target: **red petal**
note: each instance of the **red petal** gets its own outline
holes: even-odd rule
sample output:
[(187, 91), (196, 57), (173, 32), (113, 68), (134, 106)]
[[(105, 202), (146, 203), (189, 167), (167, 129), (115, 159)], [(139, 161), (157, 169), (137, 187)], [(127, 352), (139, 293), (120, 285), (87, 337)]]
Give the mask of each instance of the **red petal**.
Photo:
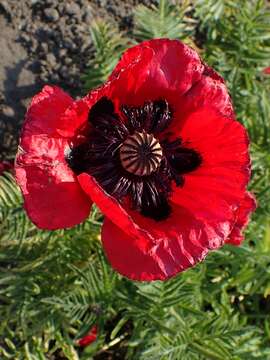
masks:
[(80, 174), (78, 179), (82, 188), (97, 205), (106, 216), (102, 231), (102, 239), (106, 253), (113, 267), (122, 274), (132, 279), (144, 281), (148, 281), (158, 279), (165, 279), (174, 275), (178, 272), (194, 264), (205, 256), (207, 249), (195, 241), (187, 246), (186, 239), (182, 237), (184, 223), (188, 232), (193, 230), (199, 224), (192, 224), (193, 220), (192, 216), (181, 210), (176, 208), (173, 218), (164, 223), (158, 223), (149, 219), (146, 220), (135, 212), (128, 212), (112, 197), (105, 192), (89, 174)]
[(207, 67), (201, 78), (189, 91), (179, 98), (175, 96), (175, 97), (171, 99), (174, 110), (174, 119), (168, 131), (175, 135), (179, 133), (179, 129), (182, 123), (193, 113), (202, 110), (203, 108), (206, 113), (207, 109), (220, 115), (235, 120), (235, 117), (231, 100), (227, 89), (221, 77), (208, 67)]
[(148, 240), (151, 238), (148, 233), (139, 228), (133, 221), (129, 214), (122, 207), (117, 200), (104, 191), (93, 177), (85, 173), (78, 175), (78, 180), (82, 188), (92, 201), (96, 203), (105, 216), (111, 219), (111, 221), (120, 226), (125, 233), (136, 240), (136, 246), (140, 247), (144, 252), (147, 248), (148, 244)]
[(237, 218), (236, 222), (229, 237), (226, 241), (226, 243), (229, 243), (236, 246), (240, 245), (244, 238), (242, 232), (248, 223), (252, 212), (255, 211), (256, 207), (256, 201), (254, 197), (251, 193), (247, 192), (246, 192), (245, 196), (240, 204), (240, 206), (237, 212), (236, 218)]
[[(184, 142), (192, 148), (197, 150), (202, 155), (202, 165), (195, 171), (185, 175), (185, 185), (181, 188), (175, 187), (171, 200), (178, 205), (191, 211), (194, 216), (204, 222), (211, 224), (218, 232), (219, 227), (227, 226), (230, 232), (235, 223), (235, 212), (238, 208), (242, 200), (250, 175), (250, 162), (248, 150), (248, 138), (244, 127), (239, 123), (223, 117), (208, 109), (203, 109), (189, 116), (183, 124), (180, 135)], [(214, 241), (214, 243), (208, 245), (211, 249), (221, 246), (226, 237), (222, 237), (221, 243)]]
[(244, 189), (249, 179), (250, 173), (250, 162), (248, 145), (249, 141), (247, 133), (244, 127), (238, 121), (233, 121), (229, 118), (225, 118), (215, 111), (209, 108), (203, 108), (187, 117), (182, 123), (178, 133), (185, 145), (196, 150), (201, 154), (203, 161), (202, 165), (197, 171), (187, 175), (187, 178), (196, 176), (199, 181), (198, 176), (203, 176), (208, 174), (216, 178), (220, 171), (224, 172), (223, 179), (218, 181), (227, 186), (230, 186), (233, 194), (233, 189)]
[(83, 221), (89, 214), (91, 206), (91, 202), (85, 195), (78, 184), (76, 177), (67, 165), (64, 158), (64, 152), (68, 147), (67, 140), (58, 138), (58, 139), (53, 138), (49, 139), (45, 136), (34, 136), (24, 137), (24, 143), (28, 143), (27, 152), (22, 150), (18, 153), (16, 161), (16, 179), (23, 193), (25, 204), (25, 208), (31, 220), (40, 228), (53, 230), (54, 229), (71, 227)]
[(65, 158), (65, 152), (69, 149), (68, 142), (63, 136), (73, 135), (76, 127), (85, 120), (87, 105), (82, 101), (73, 103), (72, 99), (61, 90), (55, 87), (46, 86), (41, 93), (35, 96), (28, 110), (26, 117), (16, 161), (15, 168), (17, 181), (21, 188), (24, 196), (26, 210), (30, 218), (38, 227), (46, 229), (54, 229), (71, 227), (83, 221), (89, 214), (91, 203), (81, 189), (74, 174), (67, 165)]
[(166, 98), (173, 109), (174, 113), (174, 120), (168, 132), (173, 132), (177, 130), (182, 120), (191, 113), (201, 108), (210, 106), (223, 115), (234, 119), (234, 114), (231, 100), (223, 80), (216, 72), (206, 65), (202, 63), (197, 53), (193, 50), (178, 40), (158, 39), (146, 41), (126, 51), (117, 65), (110, 78), (111, 82), (110, 87), (109, 96), (114, 100), (115, 104), (128, 104), (141, 105), (147, 100)]
[(199, 82), (198, 82), (191, 88), (189, 92), (185, 94), (181, 99), (181, 105), (179, 104), (182, 108), (182, 113), (188, 114), (196, 111), (201, 108), (206, 107), (210, 107), (218, 112), (224, 116), (234, 117), (234, 114), (231, 99), (227, 89), (222, 79), (211, 69), (211, 72), (209, 72), (210, 68), (206, 68), (209, 69), (204, 73)]
[(142, 251), (128, 234), (120, 229), (120, 228), (107, 218), (105, 218), (102, 229), (102, 241), (109, 261), (115, 270), (124, 276), (134, 280), (145, 281), (149, 281), (157, 279), (163, 279), (167, 276), (159, 266), (158, 262), (152, 254), (151, 252), (147, 253)]
[(81, 174), (78, 178), (83, 189), (98, 206), (106, 216), (102, 232), (102, 239), (106, 253), (113, 267), (123, 275), (136, 280), (147, 281), (159, 279), (164, 280), (193, 265), (204, 258), (208, 250), (207, 245), (215, 240), (221, 238), (219, 242), (229, 235), (230, 229), (225, 223), (219, 230), (218, 234), (213, 227), (194, 218), (192, 214), (187, 210), (174, 206), (172, 216), (164, 222), (156, 222), (153, 220), (144, 218), (137, 213), (129, 211), (128, 213), (115, 199), (103, 191), (102, 189), (92, 177), (87, 174)]
[(174, 206), (171, 217), (165, 221), (161, 222), (156, 222), (153, 220), (144, 218), (138, 214), (132, 214), (135, 223), (150, 234), (155, 239), (148, 242), (148, 251), (142, 251), (134, 240), (128, 234), (121, 230), (121, 224), (115, 225), (107, 218), (105, 219), (102, 230), (102, 239), (105, 250), (109, 260), (113, 267), (121, 274), (131, 279), (142, 281), (165, 280), (194, 265), (205, 257), (208, 251), (207, 245), (209, 237), (220, 236), (222, 234), (215, 234), (212, 228), (195, 219), (192, 214), (184, 209)]
[(85, 99), (90, 107), (103, 96), (111, 98), (114, 102), (116, 109), (120, 109), (121, 105), (126, 104), (142, 105), (145, 101), (150, 100), (164, 98), (168, 100), (174, 111), (174, 120), (171, 128), (167, 131), (172, 132), (177, 130), (182, 120), (191, 113), (203, 107), (211, 107), (215, 109), (224, 116), (234, 117), (231, 100), (223, 80), (215, 71), (202, 63), (197, 53), (186, 45), (177, 40), (159, 39), (144, 42), (127, 50), (123, 55), (110, 77), (110, 80), (103, 86), (90, 93)]
[(109, 78), (109, 81), (113, 80), (119, 77), (119, 73), (120, 74), (126, 69), (134, 65), (138, 64), (143, 65), (143, 64), (148, 65), (149, 60), (151, 60), (154, 54), (153, 51), (150, 47), (144, 46), (143, 47), (144, 42), (140, 44), (132, 47), (128, 49), (123, 53), (121, 58), (117, 64)]
[(62, 137), (71, 137), (76, 129), (84, 122), (87, 115), (88, 109), (87, 105), (82, 101), (74, 102), (72, 98), (62, 90), (55, 86), (45, 86), (40, 93), (35, 96), (32, 101), (27, 112), (23, 130), (24, 132), (28, 132), (32, 134), (46, 134), (47, 136)]
[(178, 40), (158, 39), (146, 41), (126, 51), (114, 71), (110, 78), (111, 80), (119, 77), (118, 81), (113, 83), (111, 91), (112, 96), (115, 101), (119, 100), (123, 104), (143, 104), (146, 100), (166, 97), (168, 99), (172, 93), (177, 93), (178, 97), (186, 92), (199, 80), (204, 69), (204, 67), (197, 53), (192, 49)]

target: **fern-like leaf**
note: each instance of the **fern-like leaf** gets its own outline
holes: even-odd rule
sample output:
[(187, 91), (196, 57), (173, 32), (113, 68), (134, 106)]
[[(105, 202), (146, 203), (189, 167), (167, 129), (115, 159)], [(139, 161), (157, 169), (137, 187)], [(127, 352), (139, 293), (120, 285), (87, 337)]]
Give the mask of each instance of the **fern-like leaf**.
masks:
[(116, 64), (120, 57), (123, 51), (128, 45), (128, 39), (120, 32), (117, 29), (114, 25), (109, 23), (102, 20), (99, 20), (94, 23), (91, 28), (91, 34), (95, 50), (94, 58), (89, 62), (88, 69), (87, 73), (84, 75), (85, 87), (88, 91), (106, 81), (108, 77), (111, 73)]
[(191, 2), (187, 0), (183, 1), (181, 5), (173, 5), (167, 0), (160, 0), (158, 6), (147, 7), (143, 5), (139, 5), (135, 10), (134, 18), (135, 22), (134, 36), (139, 41), (155, 38), (162, 38), (166, 37), (171, 39), (178, 38), (184, 39), (193, 32), (196, 23), (194, 19), (191, 18), (187, 15), (191, 9)]

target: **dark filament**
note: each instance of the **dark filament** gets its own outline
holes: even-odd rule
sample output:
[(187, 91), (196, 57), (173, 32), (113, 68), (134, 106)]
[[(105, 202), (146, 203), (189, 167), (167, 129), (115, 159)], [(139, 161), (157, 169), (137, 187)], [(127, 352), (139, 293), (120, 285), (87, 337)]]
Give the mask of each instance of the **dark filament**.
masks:
[(166, 100), (147, 102), (141, 107), (122, 106), (122, 112), (119, 116), (115, 111), (112, 101), (104, 97), (91, 108), (89, 115), (90, 130), (86, 141), (77, 146), (73, 146), (67, 157), (67, 161), (72, 170), (77, 174), (86, 172), (95, 177), (102, 187), (110, 194), (121, 201), (126, 197), (130, 198), (133, 209), (138, 211), (143, 215), (158, 221), (166, 219), (170, 214), (171, 210), (169, 199), (171, 192), (171, 185), (173, 180), (177, 186), (184, 186), (184, 174), (191, 172), (200, 166), (202, 159), (198, 152), (183, 145), (180, 138), (173, 141), (166, 138), (161, 141), (159, 139), (173, 119), (173, 114)]

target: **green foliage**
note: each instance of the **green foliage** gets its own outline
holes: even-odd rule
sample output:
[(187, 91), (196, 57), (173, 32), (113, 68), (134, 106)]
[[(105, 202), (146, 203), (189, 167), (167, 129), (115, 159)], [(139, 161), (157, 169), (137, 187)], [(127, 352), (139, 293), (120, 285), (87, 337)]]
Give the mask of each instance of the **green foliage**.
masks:
[(134, 12), (134, 17), (135, 25), (134, 36), (136, 40), (141, 41), (148, 39), (168, 37), (169, 38), (181, 38), (183, 39), (189, 35), (194, 29), (196, 21), (187, 15), (191, 10), (192, 8), (189, 0), (185, 0), (179, 5), (173, 5), (168, 1), (164, 0), (160, 0), (158, 6), (153, 5), (149, 8), (143, 5), (139, 5)]
[[(235, 360), (270, 359), (270, 151), (270, 80), (261, 71), (266, 65), (270, 66), (269, 6), (262, 0), (196, 0), (192, 9), (187, 1), (175, 6), (172, 1), (162, 1), (158, 5), (147, 8), (141, 5), (135, 9), (135, 29), (129, 40), (127, 35), (119, 33), (114, 25), (98, 22), (91, 29), (96, 51), (86, 76), (86, 88), (91, 88), (103, 82), (108, 76), (124, 48), (130, 43), (160, 36), (184, 39), (201, 47), (201, 56), (226, 78), (234, 103), (238, 119), (244, 123), (250, 134), (252, 142), (253, 171), (251, 189), (256, 194), (260, 205), (246, 233), (246, 243), (239, 248), (228, 246), (210, 254), (203, 263), (166, 282), (142, 283), (132, 282), (115, 273), (107, 262), (100, 243), (100, 229), (102, 218), (96, 208), (84, 224), (73, 229), (51, 232), (38, 230), (27, 218), (22, 208), (22, 197), (11, 175), (0, 176), (0, 300), (1, 304), (0, 311), (0, 358), (16, 360), (56, 359), (83, 360), (105, 358), (167, 360)], [(85, 349), (77, 347), (77, 340), (88, 332), (94, 323), (98, 325), (99, 333), (97, 341)]]
[(27, 227), (31, 225), (25, 214), (22, 210), (21, 195), (20, 191), (17, 187), (11, 175), (7, 173), (5, 177), (2, 177), (0, 184), (0, 196), (1, 200), (0, 207), (0, 236), (8, 241), (10, 239), (17, 239), (20, 241), (26, 237)]
[[(0, 345), (1, 357), (5, 359), (46, 359), (53, 355), (61, 353), (68, 359), (89, 359), (97, 353), (104, 355), (118, 347), (127, 359), (239, 359), (267, 359), (270, 355), (269, 344), (270, 338), (269, 323), (270, 267), (270, 224), (260, 239), (254, 243), (252, 225), (248, 237), (252, 245), (239, 248), (227, 247), (210, 255), (204, 263), (166, 282), (142, 283), (131, 282), (115, 273), (105, 259), (99, 241), (100, 214), (95, 210), (92, 215), (84, 224), (73, 229), (54, 232), (38, 231), (29, 221), (25, 229), (26, 236), (22, 241), (18, 238), (8, 239), (5, 234), (10, 230), (15, 234), (16, 222), (10, 222), (10, 228), (1, 233), (2, 254), (0, 258), (0, 297), (2, 305), (0, 311), (2, 341)], [(9, 221), (13, 216), (12, 211), (6, 215), (12, 207), (19, 208), (21, 204), (21, 198), (13, 179), (9, 176), (0, 178), (2, 213)], [(77, 339), (86, 334), (93, 324), (98, 324), (99, 334), (97, 342), (82, 351), (77, 346)], [(11, 193), (10, 201), (4, 203), (6, 193)]]
[(91, 35), (95, 49), (95, 53), (94, 58), (90, 60), (89, 64), (89, 68), (87, 73), (84, 77), (85, 83), (85, 88), (88, 90), (93, 88), (99, 85), (105, 81), (108, 77), (112, 71), (120, 57), (123, 51), (127, 47), (128, 41), (115, 27), (113, 24), (110, 24), (102, 20), (99, 20), (94, 23), (91, 28)]
[[(221, 0), (220, 2), (205, 1), (196, 7), (196, 12), (202, 21), (200, 28), (202, 35), (206, 37), (205, 57), (207, 61), (211, 65), (224, 76), (228, 83), (238, 114), (246, 123), (246, 125), (256, 125), (251, 123), (250, 115), (254, 115), (254, 107), (260, 108), (259, 102), (265, 94), (261, 94), (261, 90), (265, 87), (262, 80), (261, 70), (265, 67), (269, 65), (270, 49), (270, 11), (265, 8), (264, 1), (254, 0), (243, 0), (237, 6), (235, 2)], [(210, 22), (212, 26), (205, 20), (214, 10), (218, 4), (222, 10), (218, 11)], [(265, 131), (265, 124), (262, 123), (262, 131)], [(250, 126), (251, 129), (256, 127)]]
[(257, 212), (258, 217), (257, 224), (265, 222), (270, 213), (270, 185), (270, 160), (269, 156), (270, 140), (269, 120), (270, 116), (270, 103), (269, 99), (270, 89), (270, 80), (262, 74), (262, 69), (269, 66), (270, 52), (270, 11), (265, 2), (261, 0), (244, 0), (240, 2), (219, 0), (218, 2), (210, 0), (211, 1), (198, 1), (196, 8), (196, 14), (200, 20), (200, 35), (205, 37), (204, 56), (208, 64), (212, 65), (227, 81), (234, 104), (238, 119), (247, 127), (251, 140), (251, 146), (253, 162), (253, 168), (252, 187), (261, 206)]

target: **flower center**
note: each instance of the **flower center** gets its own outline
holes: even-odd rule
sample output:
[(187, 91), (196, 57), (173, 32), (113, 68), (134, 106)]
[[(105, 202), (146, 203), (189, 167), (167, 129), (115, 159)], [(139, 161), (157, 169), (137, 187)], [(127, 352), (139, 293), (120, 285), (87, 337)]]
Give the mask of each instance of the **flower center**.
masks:
[[(184, 175), (197, 169), (203, 160), (197, 151), (185, 146), (181, 138), (169, 139), (168, 128), (174, 117), (167, 100), (148, 101), (140, 106), (132, 106), (122, 105), (118, 114), (115, 110), (114, 105), (110, 98), (102, 97), (91, 109), (88, 116), (89, 122), (78, 132), (73, 140), (75, 144), (78, 137), (78, 144), (72, 145), (70, 151), (66, 156), (67, 162), (72, 170), (77, 174), (84, 172), (88, 173), (96, 179), (106, 192), (120, 201), (127, 197), (131, 200), (130, 205), (133, 210), (138, 211), (141, 215), (160, 221), (168, 218), (171, 212), (170, 198), (173, 182), (178, 187), (184, 186)], [(85, 141), (81, 141), (83, 137)]]
[(160, 164), (163, 156), (162, 150), (161, 146), (156, 138), (151, 134), (146, 133), (145, 131), (141, 132), (136, 131), (133, 135), (128, 136), (122, 145), (120, 149), (120, 157), (121, 163), (124, 169), (128, 172), (138, 176), (147, 176), (156, 171)]

